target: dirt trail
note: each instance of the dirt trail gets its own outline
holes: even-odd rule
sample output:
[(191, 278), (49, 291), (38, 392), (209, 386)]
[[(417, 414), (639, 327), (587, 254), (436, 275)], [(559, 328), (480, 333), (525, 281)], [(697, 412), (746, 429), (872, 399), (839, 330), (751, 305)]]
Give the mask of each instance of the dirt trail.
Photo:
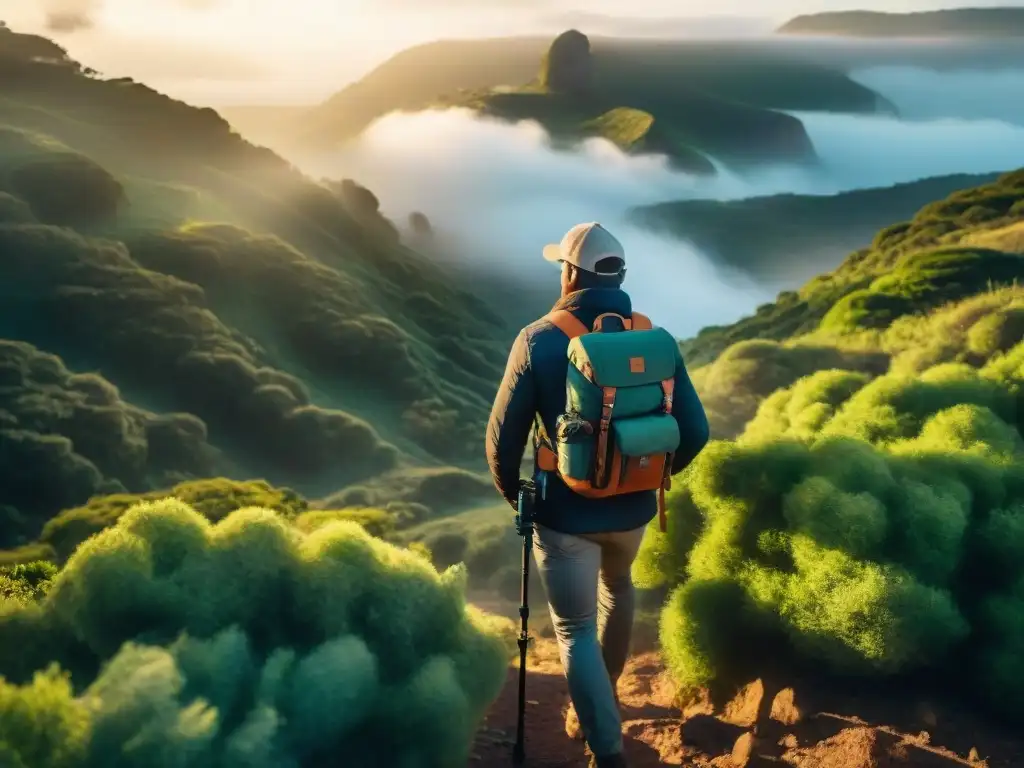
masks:
[[(1014, 737), (986, 725), (969, 713), (933, 706), (927, 702), (888, 696), (867, 697), (818, 690), (804, 682), (782, 690), (769, 701), (762, 681), (754, 681), (718, 712), (707, 700), (694, 702), (683, 713), (675, 704), (673, 690), (657, 653), (644, 653), (631, 658), (620, 684), (624, 737), (631, 768), (662, 766), (698, 766), (708, 768), (905, 768), (1020, 768), (1024, 767), (1024, 736)], [(527, 768), (576, 768), (588, 765), (583, 742), (570, 740), (565, 734), (563, 710), (568, 700), (567, 688), (552, 641), (540, 638), (531, 651), (527, 692)], [(512, 667), (506, 685), (478, 735), (469, 766), (511, 767), (511, 746), (515, 735), (518, 668)], [(772, 717), (762, 720), (757, 738), (752, 731), (759, 711), (770, 711)]]

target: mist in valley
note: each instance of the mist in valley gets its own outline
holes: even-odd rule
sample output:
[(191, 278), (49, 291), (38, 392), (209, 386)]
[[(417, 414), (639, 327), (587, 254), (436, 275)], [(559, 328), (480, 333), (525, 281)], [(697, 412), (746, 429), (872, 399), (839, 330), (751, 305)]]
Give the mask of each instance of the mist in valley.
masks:
[[(717, 177), (702, 178), (672, 171), (662, 157), (630, 157), (603, 140), (586, 141), (575, 152), (553, 151), (545, 131), (535, 123), (510, 124), (477, 117), (467, 111), (391, 114), (375, 122), (358, 141), (334, 155), (293, 159), (314, 176), (354, 178), (377, 193), (385, 213), (401, 224), (413, 210), (425, 213), (446, 243), (474, 268), (534, 286), (557, 285), (556, 273), (540, 256), (541, 249), (579, 221), (600, 220), (622, 240), (630, 257), (627, 287), (637, 307), (680, 336), (690, 336), (704, 326), (734, 321), (793, 285), (762, 280), (717, 265), (687, 242), (645, 230), (625, 221), (629, 208), (668, 200), (699, 199), (731, 200), (783, 193), (820, 195), (896, 184), (938, 175), (1003, 171), (1024, 163), (1024, 127), (999, 111), (1007, 96), (996, 87), (979, 88), (983, 74), (917, 72), (922, 92), (946, 92), (946, 107), (932, 115), (914, 113), (912, 70), (876, 70), (860, 75), (913, 119), (831, 113), (795, 113), (804, 123), (821, 159), (820, 168), (766, 167), (739, 175), (720, 165)], [(844, 254), (837, 253), (835, 264), (815, 266), (811, 274), (836, 266)]]
[(918, 66), (900, 66), (888, 65), (868, 67), (851, 71), (850, 76), (859, 83), (873, 89), (898, 106), (901, 118), (905, 120), (929, 120), (945, 118), (959, 118), (973, 120), (997, 120), (1024, 126), (1024, 61), (1014, 66), (1003, 64), (995, 67), (959, 68), (943, 70), (936, 70)]

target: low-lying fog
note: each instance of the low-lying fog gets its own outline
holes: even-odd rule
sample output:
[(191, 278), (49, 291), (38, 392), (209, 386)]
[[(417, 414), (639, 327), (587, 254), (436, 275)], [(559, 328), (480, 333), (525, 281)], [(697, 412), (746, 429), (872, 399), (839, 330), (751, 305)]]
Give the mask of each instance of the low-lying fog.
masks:
[(690, 336), (703, 326), (734, 321), (789, 286), (754, 282), (743, 274), (719, 270), (689, 244), (650, 233), (626, 223), (624, 213), (633, 206), (684, 198), (734, 199), (779, 193), (830, 194), (845, 190), (882, 186), (936, 175), (1001, 171), (1024, 166), (1024, 98), (1012, 97), (1021, 87), (1010, 73), (931, 72), (900, 67), (859, 71), (856, 77), (891, 99), (908, 119), (821, 113), (799, 113), (823, 162), (815, 172), (779, 166), (740, 176), (723, 169), (717, 178), (700, 179), (671, 171), (661, 158), (626, 156), (605, 141), (589, 141), (574, 152), (553, 152), (544, 131), (532, 122), (513, 125), (478, 118), (466, 110), (386, 116), (370, 127), (360, 140), (339, 154), (298, 162), (316, 176), (353, 177), (376, 192), (386, 213), (401, 223), (414, 209), (426, 213), (437, 229), (459, 240), (462, 257), (523, 280), (557, 280), (550, 266), (540, 259), (540, 249), (579, 221), (600, 220), (624, 242), (629, 256), (628, 288), (637, 307), (680, 336)]

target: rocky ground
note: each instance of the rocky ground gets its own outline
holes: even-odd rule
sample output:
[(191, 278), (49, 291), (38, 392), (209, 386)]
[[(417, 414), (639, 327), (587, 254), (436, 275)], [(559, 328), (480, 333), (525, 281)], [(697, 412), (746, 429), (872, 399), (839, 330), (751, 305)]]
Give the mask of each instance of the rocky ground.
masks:
[[(1021, 768), (1024, 764), (1024, 738), (986, 724), (971, 713), (910, 696), (877, 695), (823, 690), (812, 681), (793, 682), (791, 687), (766, 686), (759, 680), (751, 683), (723, 707), (716, 707), (705, 697), (680, 709), (657, 652), (648, 652), (633, 656), (620, 683), (624, 735), (631, 768), (662, 766), (698, 766), (712, 768), (764, 768), (790, 766), (805, 768), (952, 768)], [(552, 640), (539, 638), (530, 653), (527, 695), (527, 768), (571, 768), (588, 765), (584, 743), (568, 738), (564, 724), (567, 689)], [(477, 738), (470, 766), (510, 766), (516, 723), (518, 668), (512, 667), (502, 695), (491, 710)], [(755, 727), (760, 709), (762, 722)]]

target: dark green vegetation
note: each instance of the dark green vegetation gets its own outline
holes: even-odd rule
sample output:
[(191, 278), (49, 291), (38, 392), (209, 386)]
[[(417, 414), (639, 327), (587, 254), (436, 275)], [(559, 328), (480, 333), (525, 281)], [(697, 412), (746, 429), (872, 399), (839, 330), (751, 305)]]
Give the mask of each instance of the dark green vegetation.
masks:
[(479, 719), (503, 684), (510, 649), (506, 622), (486, 617), (465, 604), (465, 571), (455, 567), (440, 575), (420, 555), (385, 544), (352, 523), (335, 522), (304, 533), (274, 512), (256, 507), (231, 513), (215, 525), (185, 503), (168, 500), (134, 506), (116, 524), (81, 546), (58, 575), (45, 568), (7, 569), (0, 579), (0, 763), (15, 768), (222, 766), (226, 768), (305, 768), (335, 766), (419, 765), (444, 768), (464, 767)]
[(714, 174), (714, 167), (706, 154), (737, 165), (772, 160), (807, 162), (815, 158), (814, 149), (799, 120), (783, 113), (723, 100), (717, 96), (661, 87), (657, 91), (639, 84), (620, 93), (600, 77), (587, 37), (576, 31), (569, 31), (556, 38), (542, 59), (540, 72), (533, 82), (515, 89), (499, 88), (446, 98), (440, 104), (450, 107), (468, 107), (484, 115), (512, 121), (537, 120), (557, 143), (573, 143), (588, 137), (604, 137), (626, 152), (665, 154), (676, 168), (700, 174)]
[(797, 16), (778, 29), (780, 34), (836, 35), (870, 37), (989, 37), (994, 38), (1017, 37), (1024, 35), (1024, 9), (1017, 7), (999, 8), (965, 8), (906, 13), (889, 13), (866, 11), (827, 12)]
[[(392, 765), (465, 766), (472, 732), (503, 680), (508, 626), (465, 606), (467, 579), (510, 595), (517, 585), (516, 540), (503, 505), (490, 509), (491, 489), (470, 467), (508, 334), (500, 321), (437, 266), (402, 245), (371, 192), (351, 182), (313, 184), (272, 154), (244, 143), (213, 113), (187, 108), (133, 83), (96, 81), (45, 40), (0, 33), (0, 521), (9, 537), (0, 567), (0, 763), (20, 768), (211, 766), (265, 768)], [(635, 577), (665, 603), (660, 636), (669, 667), (684, 689), (728, 678), (745, 661), (793, 657), (820, 670), (878, 676), (923, 673), (961, 688), (1004, 717), (1023, 723), (1024, 627), (1024, 289), (1013, 283), (1023, 276), (1024, 171), (928, 205), (909, 221), (889, 227), (839, 267), (733, 327), (712, 329), (686, 346), (719, 436), (672, 491), (669, 535), (650, 530)]]
[(1024, 218), (1024, 171), (1014, 171), (984, 185), (961, 190), (922, 208), (910, 219), (880, 230), (870, 245), (849, 255), (834, 271), (817, 276), (797, 291), (782, 292), (775, 302), (759, 307), (756, 314), (729, 326), (707, 328), (683, 345), (690, 365), (699, 366), (712, 361), (730, 344), (756, 338), (780, 341), (819, 330), (850, 331), (886, 325), (898, 315), (927, 310), (993, 285), (1005, 285), (1024, 279), (1024, 251), (1021, 247), (1021, 223)]
[[(659, 42), (592, 38), (593, 79), (600, 87), (600, 101), (574, 108), (537, 99), (527, 88), (521, 99), (512, 94), (486, 96), (493, 89), (536, 81), (539, 63), (552, 41), (540, 38), (508, 38), (500, 39), (435, 42), (404, 50), (324, 103), (293, 119), (291, 130), (282, 130), (276, 142), (295, 150), (329, 147), (358, 136), (371, 122), (394, 110), (417, 111), (445, 102), (486, 98), (497, 112), (511, 118), (550, 116), (554, 124), (574, 128), (576, 137), (585, 133), (585, 124), (616, 106), (654, 115), (651, 142), (667, 142), (731, 154), (746, 152), (759, 157), (802, 151), (804, 135), (799, 122), (768, 110), (778, 109), (874, 112), (882, 102), (878, 95), (833, 69), (813, 64), (779, 50), (763, 50), (736, 43), (710, 43), (695, 41)], [(234, 118), (245, 129), (247, 116), (240, 114)], [(644, 121), (631, 122), (634, 134)]]
[(715, 261), (773, 282), (798, 283), (838, 265), (848, 253), (871, 239), (875, 232), (894, 221), (912, 217), (922, 206), (957, 190), (995, 180), (996, 174), (934, 177), (884, 188), (856, 190), (829, 195), (783, 194), (732, 201), (692, 200), (667, 202), (633, 209), (630, 217), (637, 223), (655, 230), (669, 233), (692, 243), (702, 252), (713, 256)]
[[(102, 494), (143, 494), (193, 479), (265, 477), (271, 484), (292, 486), (307, 499), (324, 497), (387, 472), (392, 479), (421, 467), (456, 465), (479, 469), (479, 439), (512, 331), (451, 272), (402, 244), (395, 226), (381, 215), (376, 196), (353, 181), (313, 183), (276, 155), (245, 142), (212, 110), (195, 109), (128, 80), (99, 80), (48, 40), (0, 29), (0, 467), (0, 550), (28, 546), (41, 534), (48, 519)], [(455, 485), (449, 499), (430, 501), (432, 514), (460, 510), (468, 501)], [(63, 557), (71, 550), (44, 537), (36, 546), (55, 546)]]
[(1018, 171), (924, 207), (912, 220), (881, 230), (871, 247), (854, 253), (838, 268), (760, 312), (762, 338), (753, 339), (755, 320), (708, 332), (690, 345), (712, 362), (693, 372), (719, 439), (706, 449), (670, 494), (669, 534), (650, 531), (634, 573), (639, 584), (666, 596), (659, 633), (667, 664), (683, 689), (732, 684), (764, 673), (764, 657), (827, 674), (896, 679), (908, 687), (923, 677), (1017, 725), (1024, 722), (1024, 698), (1017, 683), (1024, 671), (1024, 318), (1024, 257), (1020, 248), (1024, 213), (1024, 172)]
[(65, 563), (78, 547), (90, 537), (117, 524), (127, 510), (138, 504), (171, 497), (189, 505), (214, 524), (236, 509), (254, 507), (272, 510), (301, 530), (309, 532), (337, 520), (354, 521), (376, 537), (423, 552), (439, 570), (461, 562), (468, 567), (469, 585), (476, 593), (490, 592), (513, 598), (518, 596), (520, 542), (509, 522), (507, 508), (494, 502), (495, 493), (490, 480), (479, 474), (453, 468), (396, 470), (348, 487), (323, 499), (310, 500), (288, 487), (275, 487), (264, 481), (236, 481), (221, 477), (187, 481), (144, 493), (99, 493), (80, 506), (68, 506), (47, 521), (36, 539), (16, 535), (19, 522), (24, 529), (39, 522), (22, 520), (10, 509), (8, 550), (0, 550), (0, 566), (22, 567)]

